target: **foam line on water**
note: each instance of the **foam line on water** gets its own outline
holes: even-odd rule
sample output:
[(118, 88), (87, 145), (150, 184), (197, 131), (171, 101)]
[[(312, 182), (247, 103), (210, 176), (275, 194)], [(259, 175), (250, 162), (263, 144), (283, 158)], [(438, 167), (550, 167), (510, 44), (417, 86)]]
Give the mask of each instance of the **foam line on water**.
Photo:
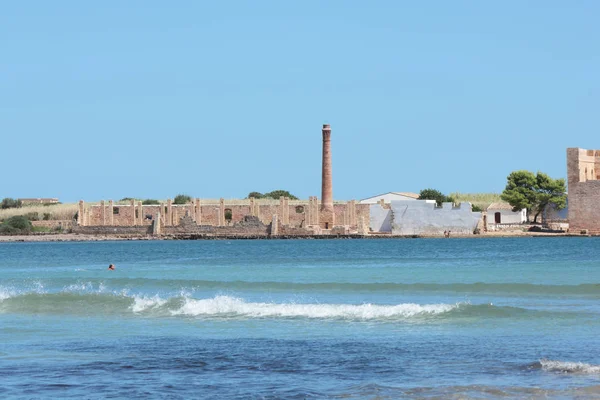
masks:
[(569, 373), (590, 374), (600, 374), (600, 365), (588, 364), (588, 363), (553, 360), (543, 359), (539, 361), (542, 370), (553, 372)]
[(562, 296), (567, 295), (600, 298), (600, 284), (590, 283), (575, 285), (550, 285), (519, 283), (485, 283), (481, 282), (469, 283), (417, 283), (383, 282), (362, 283), (352, 282), (314, 282), (310, 283), (267, 281), (219, 281), (176, 279), (124, 278), (89, 278), (91, 279), (73, 281), (69, 279), (47, 279), (43, 281), (27, 282), (21, 282), (18, 287), (27, 288), (37, 287), (37, 289), (62, 287), (70, 291), (81, 290), (89, 291), (101, 287), (123, 288), (150, 287), (160, 290), (177, 290), (183, 288), (191, 290), (223, 290), (250, 291), (317, 292), (380, 292), (384, 291), (395, 292), (443, 292), (471, 294), (498, 294), (512, 296)]
[(354, 305), (350, 304), (288, 303), (277, 303), (247, 302), (239, 298), (228, 296), (217, 296), (213, 298), (198, 300), (186, 297), (180, 309), (172, 311), (172, 315), (201, 316), (234, 316), (256, 318), (323, 318), (358, 319), (364, 320), (396, 318), (407, 318), (419, 315), (434, 315), (447, 312), (458, 308), (461, 304), (434, 304), (422, 305), (409, 303), (394, 305), (378, 305), (368, 304)]

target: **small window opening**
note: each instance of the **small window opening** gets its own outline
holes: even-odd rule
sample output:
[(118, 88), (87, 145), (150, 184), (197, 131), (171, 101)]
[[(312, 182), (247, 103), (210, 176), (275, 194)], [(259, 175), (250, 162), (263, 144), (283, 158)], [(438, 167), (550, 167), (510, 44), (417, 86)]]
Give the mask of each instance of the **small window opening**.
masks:
[(119, 207), (114, 207), (113, 210), (113, 215), (119, 215), (120, 210)]
[(231, 221), (232, 219), (232, 210), (230, 209), (225, 209), (224, 212), (224, 216), (226, 221)]
[(298, 214), (304, 213), (304, 206), (299, 205), (298, 207), (297, 205), (295, 209), (296, 213), (300, 213)]

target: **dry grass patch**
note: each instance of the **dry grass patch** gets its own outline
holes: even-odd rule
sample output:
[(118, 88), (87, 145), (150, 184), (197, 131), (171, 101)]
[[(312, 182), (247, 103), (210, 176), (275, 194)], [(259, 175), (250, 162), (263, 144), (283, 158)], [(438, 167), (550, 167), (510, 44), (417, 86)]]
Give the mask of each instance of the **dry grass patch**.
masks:
[(500, 193), (464, 193), (456, 192), (449, 194), (450, 197), (454, 198), (457, 203), (464, 202), (469, 202), (474, 205), (478, 206), (484, 210), (486, 210), (489, 205), (495, 202), (501, 202)]
[[(6, 220), (8, 218), (21, 215), (23, 216), (37, 214), (39, 219), (56, 220), (71, 220), (75, 215), (78, 210), (78, 206), (77, 203), (68, 203), (66, 204), (40, 205), (24, 206), (20, 208), (13, 208), (0, 210), (0, 221)], [(43, 217), (47, 214), (47, 218)]]

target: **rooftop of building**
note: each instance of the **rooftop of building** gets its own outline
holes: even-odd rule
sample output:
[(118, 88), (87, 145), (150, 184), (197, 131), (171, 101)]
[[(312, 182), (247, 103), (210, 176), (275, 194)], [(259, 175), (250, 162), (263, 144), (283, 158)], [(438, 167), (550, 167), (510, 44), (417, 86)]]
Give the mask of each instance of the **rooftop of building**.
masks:
[(487, 207), (488, 210), (492, 209), (495, 210), (511, 210), (511, 212), (513, 208), (509, 203), (503, 202), (494, 202)]

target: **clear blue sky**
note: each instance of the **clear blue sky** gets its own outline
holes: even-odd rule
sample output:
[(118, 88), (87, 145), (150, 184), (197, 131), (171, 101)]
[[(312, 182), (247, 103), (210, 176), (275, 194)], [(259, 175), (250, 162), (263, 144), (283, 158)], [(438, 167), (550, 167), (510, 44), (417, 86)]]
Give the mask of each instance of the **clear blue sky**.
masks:
[(556, 178), (566, 176), (566, 147), (600, 148), (600, 1), (530, 1), (439, 1), (435, 2), (366, 1), (176, 1), (57, 1), (3, 2), (0, 11), (0, 197), (58, 197), (64, 202), (131, 197), (164, 199), (182, 193), (205, 198), (244, 198), (248, 192), (286, 189), (303, 198), (320, 194), (321, 126), (324, 122), (332, 125), (334, 198), (358, 199), (389, 191), (415, 191), (432, 186), (444, 192), (501, 192), (511, 171), (521, 169), (545, 172)]

